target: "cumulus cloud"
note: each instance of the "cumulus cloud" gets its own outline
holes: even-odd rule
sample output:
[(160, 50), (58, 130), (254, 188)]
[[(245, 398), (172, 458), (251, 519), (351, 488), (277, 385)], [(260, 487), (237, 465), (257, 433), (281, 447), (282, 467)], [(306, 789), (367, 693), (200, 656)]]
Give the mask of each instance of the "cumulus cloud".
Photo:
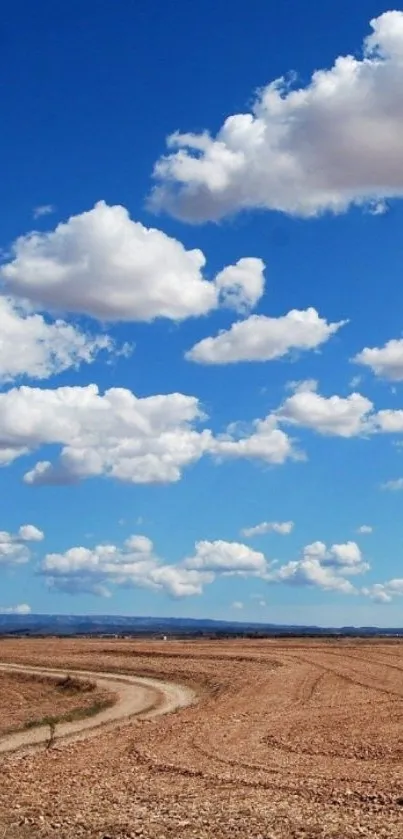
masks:
[(371, 534), (373, 531), (373, 527), (368, 525), (362, 525), (357, 528), (357, 533), (362, 534)]
[(283, 535), (287, 535), (291, 533), (294, 527), (294, 522), (290, 521), (282, 522), (267, 522), (265, 521), (255, 526), (243, 528), (241, 531), (241, 535), (247, 538), (262, 535), (273, 532)]
[(196, 543), (194, 556), (188, 558), (183, 562), (186, 568), (230, 575), (237, 574), (243, 575), (250, 574), (261, 574), (266, 572), (268, 566), (265, 556), (260, 552), (255, 551), (240, 543), (218, 540), (213, 542), (201, 541)]
[(239, 601), (233, 601), (231, 605), (231, 608), (237, 610), (241, 610), (245, 607), (244, 606), (243, 602)]
[(130, 218), (128, 211), (123, 206), (109, 206), (102, 200), (89, 211), (72, 217), (49, 232), (32, 232), (17, 239), (11, 248), (11, 259), (0, 267), (0, 278), (11, 293), (34, 302), (47, 309), (86, 314), (105, 321), (150, 321), (162, 317), (178, 321), (191, 316), (204, 315), (220, 305), (230, 306), (239, 311), (247, 311), (258, 301), (264, 290), (264, 263), (258, 258), (244, 258), (222, 270), (212, 282), (202, 275), (207, 260), (200, 249), (186, 250), (182, 243), (157, 229), (148, 228)]
[(10, 297), (0, 297), (0, 381), (8, 382), (24, 376), (34, 379), (45, 379), (70, 368), (78, 368), (80, 364), (93, 362), (101, 350), (112, 352), (114, 348), (113, 343), (107, 335), (92, 336), (69, 324), (62, 320), (48, 322), (41, 314), (27, 312)]
[(86, 477), (105, 475), (133, 483), (169, 482), (178, 480), (184, 467), (198, 460), (210, 445), (211, 432), (207, 430), (198, 431), (196, 427), (203, 416), (197, 399), (178, 393), (139, 398), (124, 388), (112, 388), (101, 395), (95, 385), (84, 387), (64, 387), (52, 390), (23, 387), (0, 394), (0, 450), (4, 447), (4, 459), (9, 455), (10, 460), (24, 452), (31, 452), (45, 445), (62, 445), (61, 453), (57, 462), (41, 461), (24, 476), (27, 483), (34, 484), (76, 482)]
[(403, 339), (398, 340), (394, 339), (387, 342), (383, 347), (365, 348), (353, 358), (354, 362), (365, 366), (371, 369), (375, 375), (393, 381), (403, 381)]
[(45, 555), (40, 567), (40, 573), (45, 576), (50, 587), (73, 594), (84, 591), (103, 596), (110, 594), (110, 586), (135, 586), (164, 592), (175, 597), (187, 597), (201, 594), (204, 586), (213, 582), (217, 576), (245, 575), (260, 576), (268, 570), (269, 566), (263, 555), (253, 551), (245, 545), (221, 541), (211, 542), (205, 541), (196, 543), (194, 554), (177, 564), (166, 564), (156, 555), (152, 541), (146, 537), (132, 536), (121, 547), (111, 544), (98, 545), (94, 548), (74, 547), (61, 554), (54, 553)]
[(26, 387), (16, 388), (0, 394), (0, 464), (6, 465), (21, 456), (46, 446), (61, 446), (60, 455), (56, 461), (40, 460), (25, 474), (24, 481), (32, 485), (77, 483), (83, 479), (102, 475), (132, 483), (167, 483), (179, 480), (185, 467), (197, 462), (202, 456), (210, 454), (219, 459), (244, 458), (259, 460), (266, 463), (281, 464), (288, 458), (297, 457), (290, 439), (276, 424), (276, 419), (270, 417), (253, 423), (250, 433), (239, 433), (234, 426), (222, 436), (215, 437), (210, 429), (199, 427), (206, 418), (196, 397), (176, 393), (139, 398), (125, 388), (112, 388), (101, 394), (95, 384), (84, 387), (63, 387), (51, 390)]
[(313, 307), (306, 310), (292, 310), (285, 315), (277, 318), (260, 315), (253, 315), (246, 319), (235, 323), (227, 330), (222, 331), (216, 336), (203, 339), (189, 350), (184, 357), (194, 362), (206, 364), (224, 364), (245, 361), (268, 361), (283, 357), (293, 350), (300, 351), (316, 349), (330, 338), (346, 321), (331, 324), (321, 317)]
[(403, 579), (397, 578), (398, 579), (393, 579), (384, 583), (377, 583), (371, 586), (362, 589), (362, 594), (369, 597), (374, 601), (380, 603), (391, 603), (394, 597), (398, 597), (403, 595)]
[(216, 275), (215, 282), (219, 296), (222, 305), (241, 313), (249, 312), (257, 303), (264, 294), (265, 282), (264, 276), (265, 264), (261, 259), (255, 258), (242, 258), (234, 265), (228, 266)]
[(238, 427), (236, 423), (231, 426), (228, 432), (220, 437), (211, 439), (209, 449), (212, 454), (216, 455), (218, 460), (235, 459), (259, 460), (271, 464), (281, 464), (290, 459), (303, 459), (303, 455), (294, 448), (292, 439), (283, 431), (279, 428), (275, 417), (269, 415), (264, 419), (255, 420), (252, 425), (252, 430), (250, 434), (242, 434), (238, 432)]
[(0, 606), (0, 614), (5, 615), (9, 615), (13, 614), (18, 615), (27, 615), (31, 613), (31, 607), (27, 604), (17, 604), (19, 605), (8, 607), (4, 607)]
[(378, 412), (375, 418), (378, 430), (385, 433), (403, 433), (403, 410), (398, 410), (386, 409)]
[(44, 537), (44, 533), (32, 525), (22, 525), (16, 535), (7, 531), (0, 531), (0, 567), (18, 565), (27, 563), (31, 557), (31, 552), (25, 543), (31, 541), (41, 541)]
[[(369, 569), (356, 542), (337, 543), (329, 547), (319, 541), (309, 544), (304, 548), (300, 559), (280, 565), (275, 561), (269, 561), (263, 554), (241, 543), (222, 540), (196, 542), (192, 554), (174, 564), (165, 562), (157, 555), (152, 541), (147, 536), (135, 535), (130, 537), (120, 546), (113, 544), (101, 544), (91, 548), (79, 546), (73, 547), (62, 553), (49, 553), (42, 559), (38, 571), (45, 579), (49, 588), (72, 594), (85, 592), (100, 596), (109, 597), (115, 587), (136, 587), (159, 591), (174, 597), (190, 597), (202, 594), (206, 585), (210, 585), (218, 578), (226, 579), (234, 576), (258, 579), (270, 584), (280, 583), (293, 585), (314, 586), (330, 591), (336, 591), (347, 594), (359, 593), (348, 578), (365, 573)], [(267, 605), (261, 594), (252, 595), (262, 608)]]
[(277, 412), (277, 416), (280, 421), (312, 429), (321, 434), (345, 437), (350, 437), (366, 433), (373, 430), (371, 413), (374, 405), (370, 400), (358, 393), (352, 393), (346, 398), (336, 395), (326, 398), (315, 391), (308, 382), (307, 389), (300, 389), (285, 401)]
[(386, 209), (385, 199), (403, 196), (403, 149), (400, 140), (403, 130), (403, 113), (401, 95), (403, 83), (403, 11), (389, 11), (370, 21), (371, 33), (364, 41), (362, 57), (338, 56), (332, 68), (316, 70), (306, 86), (298, 87), (295, 75), (274, 80), (258, 92), (251, 112), (230, 115), (214, 137), (207, 131), (200, 133), (175, 133), (167, 139), (168, 153), (157, 162), (154, 171), (157, 184), (151, 197), (152, 207), (165, 209), (178, 217), (195, 222), (219, 218), (247, 208), (264, 208), (302, 217), (311, 217), (326, 211), (341, 213), (354, 204), (363, 205), (377, 215)]
[(29, 541), (38, 542), (44, 540), (44, 533), (34, 525), (28, 524), (20, 527), (18, 532), (18, 536), (21, 541)]
[(101, 394), (96, 385), (42, 389), (23, 386), (0, 394), (0, 465), (6, 466), (17, 458), (48, 447), (59, 447), (59, 454), (52, 460), (39, 459), (26, 473), (24, 479), (27, 484), (34, 485), (76, 483), (86, 478), (104, 476), (131, 483), (145, 484), (174, 482), (180, 479), (185, 468), (196, 463), (204, 456), (211, 456), (218, 462), (240, 459), (275, 465), (291, 460), (303, 460), (307, 458), (283, 427), (291, 425), (307, 428), (320, 434), (344, 437), (403, 431), (403, 411), (374, 411), (372, 401), (357, 393), (344, 397), (337, 396), (325, 397), (314, 391), (315, 382), (304, 382), (272, 413), (248, 423), (232, 422), (222, 434), (203, 426), (208, 421), (197, 398), (179, 393), (156, 395), (140, 398), (126, 388), (112, 388)]
[(342, 544), (335, 544), (328, 548), (325, 543), (318, 541), (306, 546), (303, 550), (301, 558), (287, 563), (270, 571), (267, 577), (269, 581), (289, 584), (299, 586), (314, 586), (326, 590), (336, 591), (347, 594), (357, 593), (355, 588), (347, 577), (353, 575), (364, 573), (369, 569), (369, 565), (363, 561), (360, 549), (355, 542), (349, 542)]

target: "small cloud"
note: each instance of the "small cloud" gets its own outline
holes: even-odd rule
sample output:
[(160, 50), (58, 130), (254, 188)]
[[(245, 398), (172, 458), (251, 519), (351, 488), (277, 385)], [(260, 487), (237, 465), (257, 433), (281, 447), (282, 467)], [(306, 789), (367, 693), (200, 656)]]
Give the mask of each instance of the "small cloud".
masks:
[(308, 379), (304, 380), (291, 380), (285, 383), (285, 390), (297, 393), (309, 391), (309, 392), (313, 391), (316, 392), (318, 388), (318, 381), (314, 379)]
[(290, 521), (284, 522), (263, 522), (255, 526), (242, 529), (241, 533), (244, 537), (248, 538), (273, 532), (283, 535), (287, 535), (291, 533), (294, 527), (294, 522)]
[(31, 607), (27, 604), (19, 604), (12, 607), (0, 607), (0, 614), (13, 614), (26, 615), (31, 613)]
[(31, 541), (36, 542), (44, 540), (44, 533), (39, 529), (33, 525), (28, 524), (20, 527), (18, 532), (18, 536), (21, 541)]
[(241, 610), (245, 607), (244, 606), (243, 602), (239, 601), (234, 601), (231, 605), (231, 607), (232, 609)]
[(34, 208), (33, 213), (33, 219), (37, 219), (47, 215), (53, 214), (55, 211), (55, 206), (50, 204), (45, 205), (40, 205)]
[(368, 525), (361, 525), (361, 526), (357, 528), (357, 533), (362, 534), (369, 534), (373, 532), (373, 527)]
[(384, 199), (376, 200), (368, 204), (366, 208), (366, 212), (371, 215), (376, 216), (385, 214), (389, 211), (389, 207), (387, 203)]
[(394, 491), (398, 491), (403, 490), (403, 478), (398, 478), (400, 479), (391, 480), (386, 482), (381, 485), (381, 489), (386, 490)]
[(362, 380), (362, 376), (358, 375), (357, 375), (353, 377), (349, 383), (349, 387), (354, 390), (355, 388), (359, 386)]

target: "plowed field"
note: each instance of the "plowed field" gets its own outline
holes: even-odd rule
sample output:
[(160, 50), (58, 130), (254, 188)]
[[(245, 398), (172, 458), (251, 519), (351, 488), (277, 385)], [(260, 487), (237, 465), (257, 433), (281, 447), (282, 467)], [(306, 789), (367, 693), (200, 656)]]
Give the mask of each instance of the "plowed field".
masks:
[(145, 839), (287, 839), (373, 837), (403, 838), (403, 642), (289, 641), (140, 642), (95, 640), (14, 640), (0, 642), (0, 661), (151, 676), (190, 686), (198, 692), (198, 703), (165, 717), (124, 723), (117, 731), (101, 732), (89, 741), (60, 745), (56, 748), (0, 757), (0, 823), (7, 839), (48, 836), (126, 839), (139, 836)]

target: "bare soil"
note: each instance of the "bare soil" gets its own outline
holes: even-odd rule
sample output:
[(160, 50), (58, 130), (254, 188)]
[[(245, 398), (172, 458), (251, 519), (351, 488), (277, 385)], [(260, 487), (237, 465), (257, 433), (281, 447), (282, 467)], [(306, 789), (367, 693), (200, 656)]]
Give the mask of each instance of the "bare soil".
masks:
[(199, 702), (167, 716), (127, 723), (83, 742), (61, 745), (59, 749), (0, 757), (0, 822), (6, 839), (45, 837), (99, 839), (264, 839), (353, 839), (360, 837), (403, 839), (403, 642), (303, 641), (145, 642), (92, 640), (16, 640), (0, 642), (0, 661), (5, 661), (140, 675), (180, 682), (198, 691)]
[(61, 675), (57, 678), (13, 672), (0, 671), (0, 737), (5, 734), (39, 725), (48, 719), (60, 720), (76, 715), (84, 716), (113, 703), (114, 697), (111, 692), (97, 688), (94, 682)]

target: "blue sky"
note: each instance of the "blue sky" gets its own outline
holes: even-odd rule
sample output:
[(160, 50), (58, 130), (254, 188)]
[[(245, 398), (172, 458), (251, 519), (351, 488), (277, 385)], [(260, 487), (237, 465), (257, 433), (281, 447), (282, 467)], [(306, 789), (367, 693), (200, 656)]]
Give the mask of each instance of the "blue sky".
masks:
[(402, 198), (403, 194), (403, 13), (380, 2), (279, 3), (227, 4), (222, 0), (188, 3), (72, 2), (63, 8), (46, 1), (8, 4), (2, 29), (3, 128), (1, 133), (0, 396), (0, 482), (3, 512), (0, 545), (0, 606), (4, 611), (28, 606), (35, 612), (107, 613), (194, 616), (297, 623), (401, 625), (403, 585), (403, 533), (400, 526), (403, 484)]

